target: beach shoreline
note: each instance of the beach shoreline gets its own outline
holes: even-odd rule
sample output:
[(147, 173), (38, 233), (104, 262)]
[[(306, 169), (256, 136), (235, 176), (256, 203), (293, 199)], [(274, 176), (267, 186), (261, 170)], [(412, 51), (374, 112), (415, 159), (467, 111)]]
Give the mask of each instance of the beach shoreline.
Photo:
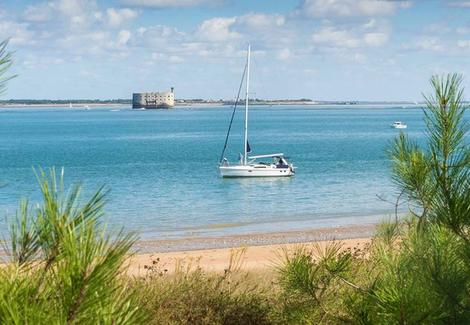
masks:
[(283, 251), (290, 251), (300, 246), (326, 245), (334, 241), (340, 241), (345, 249), (353, 249), (362, 248), (369, 243), (377, 228), (377, 224), (363, 224), (315, 229), (309, 229), (302, 231), (291, 231), (271, 233), (264, 233), (197, 238), (187, 238), (167, 240), (139, 240), (134, 246), (134, 253), (129, 261), (127, 273), (133, 276), (144, 276), (151, 270), (158, 272), (165, 270), (171, 273), (181, 267), (185, 269), (198, 267), (207, 272), (222, 272), (230, 265), (231, 256), (237, 252), (241, 253), (240, 258), (240, 266), (242, 271), (256, 272), (266, 270), (275, 265)]
[(370, 237), (374, 234), (377, 228), (377, 223), (364, 223), (362, 224), (356, 224), (332, 226), (317, 228), (308, 228), (304, 230), (294, 230), (270, 232), (256, 232), (245, 234), (236, 234), (212, 236), (186, 236), (181, 238), (169, 239), (139, 239), (135, 244), (133, 248), (136, 253), (159, 253), (189, 251), (213, 249), (228, 249), (236, 247), (242, 247), (272, 245), (303, 243), (328, 240), (337, 240)]

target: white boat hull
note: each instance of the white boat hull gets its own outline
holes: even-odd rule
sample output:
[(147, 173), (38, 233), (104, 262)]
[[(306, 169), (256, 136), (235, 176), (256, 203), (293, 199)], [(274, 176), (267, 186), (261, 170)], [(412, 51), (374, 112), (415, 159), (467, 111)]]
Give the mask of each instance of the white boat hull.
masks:
[(397, 121), (392, 124), (391, 125), (392, 128), (399, 129), (406, 129), (407, 127), (408, 126), (404, 123), (400, 121)]
[(282, 168), (278, 168), (274, 166), (264, 165), (237, 165), (233, 166), (218, 166), (222, 177), (226, 178), (237, 177), (286, 177), (293, 176), (294, 172), (292, 167)]

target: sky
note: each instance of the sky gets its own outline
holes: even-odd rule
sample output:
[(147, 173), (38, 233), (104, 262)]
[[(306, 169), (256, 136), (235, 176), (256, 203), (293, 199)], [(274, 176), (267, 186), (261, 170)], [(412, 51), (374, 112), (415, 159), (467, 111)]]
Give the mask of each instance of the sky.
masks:
[(464, 84), (470, 91), (470, 0), (413, 0), (409, 1), (385, 0), (45, 0), (0, 0), (0, 40), (9, 38), (9, 49), (13, 52), (14, 64), (11, 73), (19, 75), (9, 83), (4, 99), (95, 99), (130, 98), (133, 92), (166, 90), (173, 86), (177, 98), (230, 99), (235, 97), (245, 61), (247, 43), (252, 45), (251, 97), (272, 99), (293, 98), (309, 98), (315, 100), (368, 100), (373, 101), (422, 100), (422, 93), (430, 92), (429, 79), (433, 74), (456, 72), (464, 75)]

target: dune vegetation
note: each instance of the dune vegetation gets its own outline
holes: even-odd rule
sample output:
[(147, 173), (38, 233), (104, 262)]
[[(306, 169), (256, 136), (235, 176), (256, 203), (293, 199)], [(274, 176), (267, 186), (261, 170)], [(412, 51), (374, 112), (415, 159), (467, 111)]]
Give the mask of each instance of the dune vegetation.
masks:
[[(174, 272), (167, 272), (157, 259), (147, 268), (146, 276), (132, 277), (125, 272), (137, 236), (124, 232), (110, 231), (102, 221), (107, 195), (103, 187), (88, 199), (81, 197), (81, 186), (64, 187), (63, 171), (58, 175), (54, 169), (36, 171), (43, 201), (34, 205), (25, 200), (20, 203), (17, 214), (9, 219), (10, 234), (5, 242), (5, 259), (0, 271), (0, 323), (5, 324), (344, 324), (470, 324), (470, 194), (469, 181), (470, 151), (466, 137), (468, 126), (464, 116), (466, 108), (462, 103), (462, 79), (457, 74), (431, 78), (433, 93), (426, 97), (427, 105), (425, 109), (426, 142), (417, 144), (402, 132), (389, 147), (393, 178), (399, 192), (399, 201), (410, 205), (409, 216), (381, 223), (369, 246), (359, 249), (344, 249), (340, 241), (325, 246), (300, 246), (292, 251), (281, 251), (278, 265), (261, 274), (245, 272), (240, 266), (241, 251), (235, 252), (224, 274), (206, 272), (197, 265), (182, 265)], [(0, 75), (4, 74), (11, 61), (5, 50), (6, 42), (0, 49)]]

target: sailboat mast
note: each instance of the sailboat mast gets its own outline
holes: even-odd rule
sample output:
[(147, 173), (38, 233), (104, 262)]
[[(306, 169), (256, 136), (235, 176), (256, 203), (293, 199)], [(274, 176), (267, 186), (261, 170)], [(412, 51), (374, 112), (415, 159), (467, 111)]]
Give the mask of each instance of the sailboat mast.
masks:
[(251, 49), (250, 44), (248, 44), (247, 61), (247, 69), (246, 84), (246, 88), (245, 109), (245, 126), (244, 147), (244, 165), (247, 165), (248, 145), (248, 111), (249, 93), (249, 89), (250, 69), (250, 53)]

